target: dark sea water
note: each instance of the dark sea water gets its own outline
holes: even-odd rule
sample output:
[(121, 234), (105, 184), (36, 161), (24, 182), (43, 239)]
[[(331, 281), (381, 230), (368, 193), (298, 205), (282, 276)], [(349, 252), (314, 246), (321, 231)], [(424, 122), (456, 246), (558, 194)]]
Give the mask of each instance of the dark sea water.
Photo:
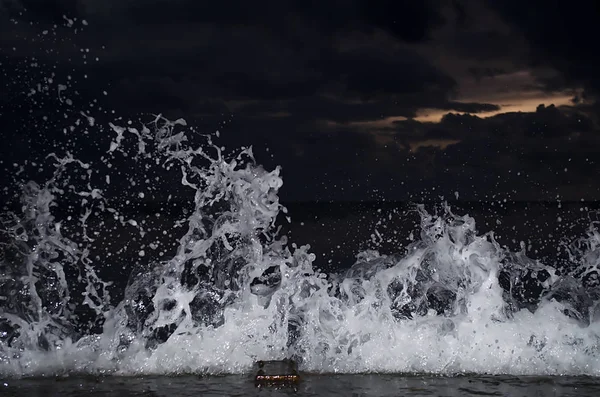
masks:
[[(334, 270), (346, 268), (354, 262), (356, 254), (366, 249), (376, 249), (386, 253), (395, 252), (410, 243), (410, 235), (418, 239), (420, 218), (415, 210), (416, 204), (407, 202), (339, 202), (329, 203), (291, 202), (286, 204), (292, 223), (281, 222), (284, 229), (292, 236), (292, 240), (302, 244), (309, 244), (317, 255), (315, 263), (325, 268)], [(549, 265), (564, 265), (567, 261), (564, 248), (566, 243), (584, 235), (591, 222), (599, 221), (600, 202), (524, 201), (479, 201), (448, 201), (453, 212), (458, 215), (469, 215), (475, 219), (477, 232), (483, 234), (492, 231), (497, 241), (513, 252), (521, 250), (521, 242), (525, 242), (525, 249), (529, 258), (541, 260)], [(440, 202), (425, 204), (426, 208), (433, 213), (441, 208)]]
[[(416, 209), (417, 203), (397, 202), (282, 202), (287, 209), (287, 214), (280, 213), (277, 219), (282, 235), (287, 235), (291, 241), (299, 245), (309, 244), (315, 257), (314, 264), (325, 272), (345, 271), (355, 263), (357, 254), (368, 249), (378, 250), (382, 254), (397, 253), (419, 237), (421, 219)], [(558, 267), (569, 266), (565, 248), (572, 242), (585, 235), (591, 223), (600, 221), (600, 202), (521, 201), (509, 202), (481, 202), (454, 201), (447, 202), (454, 213), (460, 216), (467, 215), (474, 218), (478, 235), (492, 232), (499, 244), (513, 252), (524, 250), (528, 258), (541, 261), (545, 264)], [(192, 200), (191, 196), (188, 202), (135, 202), (130, 205), (131, 212), (122, 211), (125, 217), (142, 217), (152, 223), (143, 239), (135, 235), (135, 231), (121, 231), (106, 242), (103, 249), (109, 246), (113, 255), (128, 263), (123, 276), (128, 277), (128, 267), (144, 260), (136, 254), (148, 242), (160, 239), (167, 248), (165, 256), (174, 255), (178, 243), (177, 239), (186, 230), (173, 228), (169, 232), (171, 239), (165, 239), (162, 231), (176, 220), (184, 217)], [(424, 203), (426, 209), (432, 213), (441, 212), (442, 202)], [(119, 225), (110, 215), (89, 222), (101, 222), (115, 228)], [(162, 213), (159, 219), (152, 216), (157, 212)]]
[(64, 378), (9, 380), (2, 381), (0, 395), (8, 397), (98, 396), (124, 397), (145, 396), (149, 397), (202, 396), (283, 396), (287, 395), (302, 396), (346, 396), (351, 397), (374, 396), (501, 396), (519, 397), (586, 396), (594, 397), (600, 395), (600, 379), (588, 377), (506, 376), (492, 376), (472, 375), (449, 377), (422, 375), (382, 375), (305, 375), (297, 389), (287, 388), (256, 389), (249, 376), (237, 375), (200, 377), (194, 376), (168, 377), (164, 376), (150, 377), (81, 377), (75, 376)]

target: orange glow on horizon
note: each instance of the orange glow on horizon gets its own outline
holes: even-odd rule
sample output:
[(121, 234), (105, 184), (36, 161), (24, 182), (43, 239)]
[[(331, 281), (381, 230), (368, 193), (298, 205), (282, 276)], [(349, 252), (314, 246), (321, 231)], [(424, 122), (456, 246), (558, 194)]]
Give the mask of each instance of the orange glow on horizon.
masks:
[[(497, 103), (501, 108), (495, 111), (476, 113), (461, 112), (433, 109), (426, 109), (422, 110), (415, 120), (423, 122), (439, 123), (444, 115), (449, 113), (462, 114), (470, 114), (482, 118), (488, 118), (502, 113), (521, 112), (535, 112), (537, 107), (540, 105), (548, 106), (553, 105), (557, 106), (572, 105), (572, 101), (573, 95), (562, 94), (552, 96), (542, 95), (529, 98), (516, 98), (509, 103)], [(480, 99), (481, 102), (486, 102)]]

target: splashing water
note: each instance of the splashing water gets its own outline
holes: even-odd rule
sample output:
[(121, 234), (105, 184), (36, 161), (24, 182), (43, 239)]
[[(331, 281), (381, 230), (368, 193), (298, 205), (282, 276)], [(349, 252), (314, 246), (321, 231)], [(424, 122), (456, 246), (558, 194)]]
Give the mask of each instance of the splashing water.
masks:
[[(419, 205), (420, 238), (388, 255), (373, 251), (360, 252), (352, 268), (333, 275), (314, 270), (310, 247), (290, 244), (277, 226), (277, 216), (288, 211), (279, 203), (280, 169), (266, 170), (256, 162), (250, 147), (229, 153), (214, 143), (212, 136), (199, 136), (182, 120), (170, 121), (159, 116), (153, 122), (135, 127), (133, 123), (110, 122), (111, 139), (95, 164), (82, 162), (72, 152), (49, 154), (44, 163), (54, 165), (52, 175), (43, 183), (23, 182), (19, 211), (5, 212), (0, 219), (0, 373), (3, 377), (73, 373), (154, 374), (187, 373), (237, 373), (246, 371), (255, 360), (293, 357), (301, 363), (301, 370), (321, 372), (421, 372), (436, 373), (581, 374), (600, 376), (600, 233), (592, 223), (587, 235), (568, 247), (571, 270), (565, 273), (528, 258), (524, 251), (513, 253), (497, 244), (492, 233), (478, 235), (473, 217), (457, 215), (445, 204), (439, 214), (431, 214)], [(177, 182), (195, 195), (184, 218), (169, 224), (152, 225), (150, 220), (128, 219), (123, 209), (136, 193), (125, 191), (120, 202), (107, 198), (115, 168), (124, 180), (156, 175), (147, 185), (171, 187)], [(132, 263), (123, 264), (109, 251), (133, 229), (135, 237), (123, 242), (121, 253), (157, 232), (156, 240), (143, 243)], [(67, 130), (104, 131), (88, 109), (77, 113), (78, 121)], [(173, 250), (159, 248), (165, 239), (177, 237)], [(168, 211), (161, 207), (156, 217)], [(127, 282), (121, 282), (124, 268)]]
[[(31, 181), (23, 188), (21, 214), (9, 213), (3, 217), (0, 370), (4, 375), (27, 375), (69, 372), (152, 373), (226, 373), (246, 371), (254, 360), (293, 357), (301, 361), (304, 370), (326, 372), (426, 372), (441, 373), (474, 372), (534, 374), (551, 373), (600, 374), (598, 261), (599, 233), (592, 226), (588, 236), (574, 244), (570, 252), (576, 271), (560, 276), (550, 267), (499, 247), (492, 234), (477, 235), (473, 217), (454, 215), (447, 205), (439, 215), (431, 215), (420, 205), (421, 237), (406, 247), (403, 254), (382, 255), (375, 251), (364, 251), (344, 274), (327, 275), (313, 270), (309, 247), (289, 246), (285, 236), (279, 236), (275, 221), (282, 208), (276, 193), (283, 183), (278, 168), (270, 172), (257, 165), (249, 147), (227, 156), (208, 136), (205, 144), (192, 148), (185, 133), (185, 122), (159, 119), (140, 129), (110, 125), (115, 135), (108, 152), (125, 153), (123, 136), (132, 135), (137, 141), (137, 155), (164, 168), (180, 171), (181, 183), (195, 192), (193, 207), (173, 258), (159, 261), (150, 258), (133, 269), (122, 300), (111, 305), (108, 283), (101, 280), (95, 269), (103, 264), (89, 258), (96, 239), (89, 236), (87, 221), (95, 213), (119, 214), (92, 184), (89, 165), (68, 157), (50, 156), (55, 163), (54, 177), (41, 186)], [(51, 211), (68, 192), (82, 198), (77, 242), (65, 235)], [(88, 306), (103, 318), (102, 329), (80, 329), (77, 307)], [(80, 170), (88, 176), (86, 189), (76, 189), (70, 176)]]

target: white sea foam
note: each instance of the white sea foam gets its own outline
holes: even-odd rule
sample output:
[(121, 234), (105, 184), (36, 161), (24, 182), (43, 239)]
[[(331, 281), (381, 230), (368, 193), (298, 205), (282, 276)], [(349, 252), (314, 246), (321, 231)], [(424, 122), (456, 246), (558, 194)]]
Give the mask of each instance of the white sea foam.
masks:
[[(447, 206), (439, 215), (430, 215), (421, 206), (421, 236), (405, 248), (405, 254), (382, 255), (373, 251), (363, 252), (349, 271), (335, 276), (314, 271), (309, 247), (292, 248), (285, 237), (276, 237), (275, 220), (281, 208), (276, 192), (283, 183), (278, 169), (269, 172), (255, 163), (249, 148), (228, 157), (208, 139), (204, 146), (191, 148), (184, 133), (185, 123), (156, 119), (154, 129), (112, 126), (118, 137), (107, 150), (120, 151), (125, 134), (134, 134), (140, 154), (151, 149), (165, 167), (179, 166), (183, 184), (195, 190), (195, 210), (187, 217), (187, 230), (173, 259), (158, 262), (148, 254), (140, 257), (148, 263), (138, 274), (135, 269), (122, 301), (116, 305), (109, 303), (108, 284), (98, 278), (96, 269), (106, 265), (85, 256), (95, 241), (87, 237), (84, 247), (63, 235), (50, 210), (69, 187), (83, 199), (82, 205), (110, 207), (96, 186), (80, 191), (65, 183), (71, 170), (89, 168), (71, 157), (53, 157), (57, 169), (53, 178), (41, 187), (31, 181), (23, 193), (23, 213), (3, 218), (9, 238), (5, 246), (3, 290), (3, 331), (0, 369), (4, 375), (30, 375), (78, 372), (133, 374), (166, 373), (228, 373), (245, 371), (256, 359), (298, 358), (304, 370), (320, 372), (393, 372), (551, 374), (577, 374), (600, 375), (598, 303), (595, 289), (581, 290), (582, 277), (598, 269), (598, 234), (594, 229), (572, 249), (571, 261), (579, 261), (579, 276), (555, 276), (553, 269), (501, 249), (491, 234), (477, 235), (474, 218), (454, 215)], [(79, 301), (71, 294), (66, 267), (78, 267), (85, 287), (83, 302), (105, 317), (102, 334), (79, 335), (70, 324), (76, 321), (72, 304)], [(502, 270), (514, 288), (524, 271), (546, 272), (549, 276), (539, 281), (544, 291), (535, 307), (524, 307), (499, 281)], [(568, 282), (577, 284), (566, 295), (552, 294)], [(272, 283), (255, 281), (268, 269), (273, 269)], [(90, 208), (79, 224), (84, 230), (91, 212)], [(140, 226), (123, 220), (122, 227)], [(588, 299), (588, 305), (577, 305), (580, 299)]]

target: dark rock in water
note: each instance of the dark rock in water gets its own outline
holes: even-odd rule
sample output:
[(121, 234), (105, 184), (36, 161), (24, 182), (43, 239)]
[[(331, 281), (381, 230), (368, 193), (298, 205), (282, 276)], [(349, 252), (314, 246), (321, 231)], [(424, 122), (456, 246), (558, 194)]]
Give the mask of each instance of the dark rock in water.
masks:
[(271, 297), (276, 290), (280, 287), (282, 279), (280, 265), (275, 265), (266, 269), (261, 276), (253, 278), (250, 287), (252, 294), (262, 297), (261, 302), (264, 306), (268, 306)]

